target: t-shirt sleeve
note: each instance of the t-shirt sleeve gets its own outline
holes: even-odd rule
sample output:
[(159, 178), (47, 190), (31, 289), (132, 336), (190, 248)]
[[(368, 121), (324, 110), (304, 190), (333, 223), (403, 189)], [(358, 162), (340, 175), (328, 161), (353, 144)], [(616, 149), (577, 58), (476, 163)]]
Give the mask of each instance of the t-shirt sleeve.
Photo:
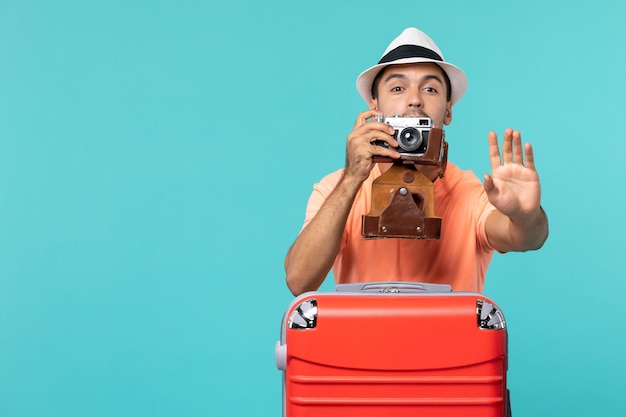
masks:
[(318, 212), (328, 197), (337, 185), (343, 174), (343, 170), (339, 170), (326, 176), (318, 183), (314, 184), (313, 189), (308, 201), (305, 214), (305, 218), (302, 230), (308, 225)]
[(482, 190), (477, 196), (477, 200), (475, 206), (475, 216), (477, 220), (477, 239), (479, 246), (485, 250), (493, 250), (495, 249), (489, 242), (486, 231), (486, 223), (488, 216), (497, 209), (490, 203), (484, 190)]

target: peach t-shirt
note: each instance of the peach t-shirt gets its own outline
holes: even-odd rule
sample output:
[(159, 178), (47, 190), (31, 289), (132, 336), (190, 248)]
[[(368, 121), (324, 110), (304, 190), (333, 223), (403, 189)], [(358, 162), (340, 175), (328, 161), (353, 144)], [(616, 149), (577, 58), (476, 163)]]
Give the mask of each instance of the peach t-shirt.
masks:
[[(444, 177), (434, 182), (435, 214), (442, 219), (440, 240), (403, 239), (399, 238), (373, 239), (363, 239), (361, 235), (361, 216), (369, 213), (372, 183), (381, 173), (379, 166), (375, 165), (368, 179), (364, 182), (355, 199), (347, 221), (340, 250), (333, 265), (333, 274), (337, 283), (388, 281), (409, 281), (450, 284), (455, 291), (482, 291), (488, 266), (494, 251), (487, 239), (485, 229), (486, 218), (495, 208), (489, 203), (481, 183), (471, 171), (463, 171), (449, 162)], [(343, 175), (342, 169), (328, 175), (315, 185), (307, 206), (304, 227), (310, 222)]]

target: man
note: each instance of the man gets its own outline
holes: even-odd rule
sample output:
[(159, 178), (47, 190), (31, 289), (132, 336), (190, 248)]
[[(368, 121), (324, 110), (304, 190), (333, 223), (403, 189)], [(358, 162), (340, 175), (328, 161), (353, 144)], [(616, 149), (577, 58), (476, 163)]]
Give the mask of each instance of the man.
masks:
[[(437, 179), (438, 167), (417, 165), (418, 169), (434, 183), (435, 215), (443, 219), (440, 240), (402, 239), (363, 239), (361, 235), (361, 216), (369, 212), (372, 182), (391, 167), (391, 163), (373, 163), (372, 156), (399, 158), (393, 127), (375, 120), (375, 116), (427, 117), (432, 119), (434, 127), (442, 128), (452, 122), (452, 106), (463, 96), (467, 83), (464, 72), (444, 60), (440, 50), (427, 35), (415, 28), (408, 28), (392, 41), (378, 64), (363, 72), (357, 79), (357, 89), (371, 109), (359, 114), (347, 141), (345, 168), (328, 175), (315, 186), (308, 204), (304, 226), (285, 258), (286, 283), (294, 295), (318, 289), (332, 267), (336, 283), (371, 281), (412, 281), (450, 284), (456, 291), (482, 291), (487, 267), (494, 252), (525, 251), (540, 248), (548, 237), (548, 219), (540, 204), (540, 184), (530, 143), (522, 147), (520, 131), (505, 130), (501, 155), (496, 134), (490, 131), (488, 138), (492, 175), (484, 175), (484, 185), (469, 171), (463, 171), (449, 162), (443, 178)], [(375, 140), (386, 141), (390, 147), (374, 145)]]

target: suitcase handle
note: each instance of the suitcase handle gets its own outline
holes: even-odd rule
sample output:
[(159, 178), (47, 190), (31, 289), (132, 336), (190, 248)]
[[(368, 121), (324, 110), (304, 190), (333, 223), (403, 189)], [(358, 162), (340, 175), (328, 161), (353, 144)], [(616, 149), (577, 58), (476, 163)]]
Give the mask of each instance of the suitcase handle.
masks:
[(336, 292), (356, 292), (379, 293), (427, 293), (452, 292), (451, 284), (441, 284), (395, 281), (388, 282), (359, 283), (337, 284), (336, 287)]

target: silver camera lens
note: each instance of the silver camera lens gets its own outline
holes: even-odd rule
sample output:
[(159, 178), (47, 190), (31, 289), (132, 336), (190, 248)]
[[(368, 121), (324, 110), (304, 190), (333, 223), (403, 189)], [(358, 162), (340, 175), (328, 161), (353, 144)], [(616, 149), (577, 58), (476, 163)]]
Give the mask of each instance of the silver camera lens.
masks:
[(397, 136), (397, 140), (401, 148), (408, 152), (412, 152), (416, 150), (421, 146), (423, 139), (420, 131), (412, 127), (407, 127), (401, 131)]

